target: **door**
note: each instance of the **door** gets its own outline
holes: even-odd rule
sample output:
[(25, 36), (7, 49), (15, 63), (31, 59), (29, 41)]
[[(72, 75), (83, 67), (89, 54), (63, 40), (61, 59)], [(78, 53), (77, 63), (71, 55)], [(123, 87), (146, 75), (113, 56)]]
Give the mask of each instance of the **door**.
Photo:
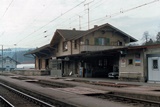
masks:
[(160, 81), (160, 57), (148, 57), (148, 80), (151, 81)]

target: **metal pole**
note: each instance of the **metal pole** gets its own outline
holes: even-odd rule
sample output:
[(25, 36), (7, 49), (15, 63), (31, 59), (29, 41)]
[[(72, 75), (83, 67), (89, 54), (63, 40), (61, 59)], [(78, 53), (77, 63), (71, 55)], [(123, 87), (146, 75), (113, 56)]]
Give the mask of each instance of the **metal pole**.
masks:
[(15, 46), (15, 56), (16, 66), (17, 64), (17, 54), (16, 45), (18, 44), (14, 44)]
[(81, 16), (79, 15), (78, 14), (79, 18), (79, 30), (81, 30), (81, 18), (80, 20)]
[(2, 73), (3, 71), (3, 44), (2, 46)]
[(87, 4), (88, 8), (87, 10), (88, 12), (88, 29), (90, 29), (90, 18), (89, 13), (90, 15), (89, 10), (89, 4), (93, 2), (94, 0), (90, 2), (83, 5), (86, 6)]

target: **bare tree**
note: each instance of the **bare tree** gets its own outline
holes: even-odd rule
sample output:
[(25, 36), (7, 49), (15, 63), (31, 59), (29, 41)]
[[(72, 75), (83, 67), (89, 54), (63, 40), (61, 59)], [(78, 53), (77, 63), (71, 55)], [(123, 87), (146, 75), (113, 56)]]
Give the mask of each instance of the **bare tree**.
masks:
[(156, 36), (156, 43), (160, 43), (160, 32), (158, 32)]
[(146, 31), (143, 33), (143, 37), (142, 38), (145, 42), (146, 45), (148, 41), (149, 41), (150, 37), (150, 36), (148, 31)]
[(151, 45), (155, 43), (151, 37), (148, 31), (145, 31), (143, 35), (142, 40), (144, 40), (143, 46), (144, 45)]

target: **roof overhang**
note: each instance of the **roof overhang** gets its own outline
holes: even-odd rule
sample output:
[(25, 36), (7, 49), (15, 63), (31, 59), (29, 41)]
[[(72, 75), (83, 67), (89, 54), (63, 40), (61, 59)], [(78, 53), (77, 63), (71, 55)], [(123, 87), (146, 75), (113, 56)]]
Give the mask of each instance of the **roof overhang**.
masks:
[(80, 35), (74, 38), (71, 39), (79, 39), (79, 38), (89, 34), (98, 30), (105, 27), (109, 27), (113, 29), (114, 29), (114, 31), (119, 33), (125, 37), (129, 38), (130, 40), (130, 42), (134, 42), (139, 41), (126, 33), (115, 27), (107, 23), (100, 26), (96, 26), (98, 27), (91, 29)]
[(55, 48), (50, 46), (49, 44), (46, 45), (41, 47), (29, 52), (25, 54), (24, 55), (24, 56), (32, 54), (33, 55), (39, 57), (48, 58), (54, 56), (54, 54)]
[(115, 54), (118, 55), (122, 52), (119, 52), (125, 50), (128, 48), (125, 47), (121, 48), (111, 49), (99, 51), (90, 52), (92, 51), (89, 52), (77, 54), (70, 55), (60, 56), (56, 58), (58, 59), (62, 59), (69, 58), (70, 59), (75, 58), (79, 58), (80, 60), (80, 58), (95, 57), (101, 57), (105, 56), (108, 57), (113, 56), (113, 58)]

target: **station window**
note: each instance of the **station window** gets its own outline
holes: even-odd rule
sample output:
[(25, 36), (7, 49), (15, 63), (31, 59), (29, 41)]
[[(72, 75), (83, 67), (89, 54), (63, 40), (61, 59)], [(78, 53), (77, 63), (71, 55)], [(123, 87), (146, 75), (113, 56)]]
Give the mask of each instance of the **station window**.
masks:
[(67, 42), (63, 42), (63, 51), (67, 51), (68, 49)]
[(95, 45), (109, 45), (110, 43), (110, 39), (108, 38), (98, 37), (100, 38), (95, 38)]
[(118, 41), (117, 44), (117, 46), (122, 46), (124, 44), (120, 41)]
[(75, 40), (74, 43), (74, 48), (77, 49), (77, 40)]
[(129, 65), (132, 65), (133, 63), (133, 59), (129, 59), (128, 62)]
[(159, 60), (156, 59), (152, 60), (152, 69), (158, 69), (158, 61)]

